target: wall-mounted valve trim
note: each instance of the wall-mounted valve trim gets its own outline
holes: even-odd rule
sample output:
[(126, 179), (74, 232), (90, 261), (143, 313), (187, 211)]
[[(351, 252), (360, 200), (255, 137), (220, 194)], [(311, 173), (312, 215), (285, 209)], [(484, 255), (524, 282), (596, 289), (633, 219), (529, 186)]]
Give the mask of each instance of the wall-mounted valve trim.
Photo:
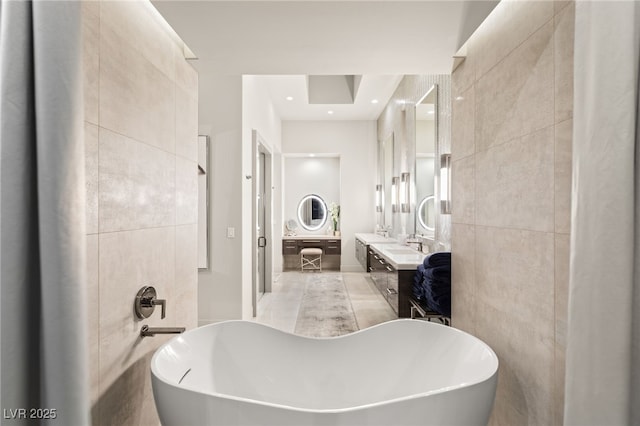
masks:
[(144, 319), (149, 317), (155, 311), (155, 306), (160, 305), (161, 307), (161, 318), (164, 319), (166, 315), (166, 300), (156, 298), (157, 294), (155, 288), (151, 286), (143, 286), (136, 295), (134, 307), (136, 315), (139, 319)]

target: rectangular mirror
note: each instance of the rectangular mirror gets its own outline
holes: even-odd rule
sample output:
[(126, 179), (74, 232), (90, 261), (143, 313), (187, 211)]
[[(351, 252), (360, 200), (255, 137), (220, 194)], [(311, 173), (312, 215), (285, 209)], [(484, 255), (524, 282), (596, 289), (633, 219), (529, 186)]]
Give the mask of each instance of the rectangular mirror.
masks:
[(208, 244), (209, 196), (208, 180), (209, 181), (208, 167), (209, 145), (209, 137), (200, 135), (198, 138), (198, 269), (208, 269)]
[(394, 136), (393, 133), (383, 141), (383, 172), (382, 176), (383, 188), (383, 196), (384, 204), (383, 211), (384, 219), (383, 224), (386, 229), (390, 229), (392, 225), (392, 199), (393, 195), (392, 190), (393, 167), (394, 163)]
[(416, 160), (415, 189), (416, 212), (415, 217), (415, 233), (427, 236), (434, 236), (437, 220), (437, 214), (435, 193), (435, 184), (437, 133), (437, 86), (433, 85), (421, 100), (417, 102), (415, 108), (415, 145), (416, 149), (415, 156)]

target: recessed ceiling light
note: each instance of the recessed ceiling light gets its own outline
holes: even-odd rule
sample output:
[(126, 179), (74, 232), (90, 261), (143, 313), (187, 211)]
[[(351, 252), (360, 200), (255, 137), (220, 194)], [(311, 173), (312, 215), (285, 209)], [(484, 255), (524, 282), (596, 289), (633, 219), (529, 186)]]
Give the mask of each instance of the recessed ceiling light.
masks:
[(457, 96), (455, 99), (459, 101), (459, 100), (463, 100), (465, 98), (462, 96)]
[(330, 115), (332, 115), (334, 112), (335, 111), (329, 110), (328, 113)]
[(428, 114), (434, 114), (434, 111), (430, 110), (432, 111), (428, 111)]
[(288, 101), (292, 101), (293, 99), (293, 97), (291, 96), (287, 96), (286, 99)]
[(372, 99), (374, 100), (371, 100), (372, 105), (373, 104), (377, 104), (379, 101), (376, 99)]
[(310, 152), (309, 157), (315, 157), (315, 154), (311, 153)]

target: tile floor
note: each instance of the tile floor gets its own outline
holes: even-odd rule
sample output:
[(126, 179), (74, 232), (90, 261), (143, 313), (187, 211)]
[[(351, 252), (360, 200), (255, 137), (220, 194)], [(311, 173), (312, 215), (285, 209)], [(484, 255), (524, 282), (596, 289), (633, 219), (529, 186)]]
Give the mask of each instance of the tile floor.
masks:
[[(301, 278), (301, 272), (284, 272), (277, 276), (272, 286), (272, 292), (264, 294), (259, 301), (255, 321), (289, 332), (293, 333), (295, 329), (304, 288), (304, 282)], [(379, 323), (398, 318), (397, 316), (376, 288), (367, 273), (359, 273), (321, 272), (321, 274), (341, 274), (356, 318), (358, 329), (363, 329)], [(307, 271), (305, 275), (311, 274)]]

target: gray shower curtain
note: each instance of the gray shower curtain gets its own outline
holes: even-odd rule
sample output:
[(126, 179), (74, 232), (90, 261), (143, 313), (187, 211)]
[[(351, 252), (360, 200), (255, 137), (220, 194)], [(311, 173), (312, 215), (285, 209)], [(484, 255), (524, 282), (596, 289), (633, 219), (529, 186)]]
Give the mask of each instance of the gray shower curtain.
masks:
[(38, 1), (1, 1), (0, 10), (0, 214), (1, 389), (2, 424), (34, 424), (89, 425), (87, 358), (85, 327), (86, 314), (85, 281), (85, 217), (81, 31), (80, 2)]
[(608, 2), (604, 1), (576, 1), (574, 77), (573, 175), (569, 319), (567, 338), (565, 400), (565, 425), (640, 425), (640, 156), (639, 123), (640, 3), (633, 1)]

